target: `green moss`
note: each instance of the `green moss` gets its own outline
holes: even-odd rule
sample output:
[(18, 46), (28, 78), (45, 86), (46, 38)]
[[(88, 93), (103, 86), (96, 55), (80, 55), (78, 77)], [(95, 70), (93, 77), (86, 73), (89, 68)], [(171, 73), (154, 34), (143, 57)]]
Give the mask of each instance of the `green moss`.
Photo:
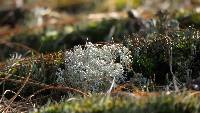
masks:
[(200, 22), (200, 13), (194, 13), (192, 16), (192, 20), (195, 24), (199, 24)]
[(200, 98), (195, 96), (187, 97), (187, 95), (182, 94), (180, 95), (173, 94), (169, 95), (164, 95), (139, 98), (131, 97), (109, 97), (95, 96), (87, 98), (83, 98), (83, 99), (70, 102), (64, 102), (60, 104), (51, 105), (38, 110), (38, 112), (36, 113), (56, 113), (60, 112), (71, 113), (131, 113), (135, 112), (146, 113), (152, 113), (150, 112), (157, 113), (186, 113), (190, 112), (191, 113), (195, 113), (200, 111), (200, 106), (198, 102)]
[(133, 8), (137, 8), (138, 7), (142, 4), (142, 0), (116, 0), (115, 4), (116, 8), (116, 10), (122, 10), (126, 8), (127, 6), (127, 5)]
[(193, 26), (197, 29), (199, 29), (200, 23), (200, 13), (195, 11), (188, 10), (184, 10), (182, 11), (178, 11), (176, 14), (176, 18), (179, 20), (180, 24), (181, 27), (186, 28), (189, 26)]
[(116, 4), (115, 2), (116, 8), (118, 10), (122, 10), (124, 7), (125, 9), (126, 3), (127, 5), (126, 0), (116, 0)]

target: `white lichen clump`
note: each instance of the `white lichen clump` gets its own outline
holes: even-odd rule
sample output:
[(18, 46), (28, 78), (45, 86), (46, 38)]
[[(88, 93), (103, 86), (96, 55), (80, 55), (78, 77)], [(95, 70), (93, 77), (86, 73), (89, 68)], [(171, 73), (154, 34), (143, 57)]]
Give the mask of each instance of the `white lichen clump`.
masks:
[(65, 68), (64, 70), (60, 70), (57, 74), (58, 77), (57, 82), (61, 83), (67, 86), (70, 86), (75, 88), (79, 88), (83, 90), (91, 91), (96, 92), (104, 91), (108, 90), (108, 89), (112, 83), (112, 82), (115, 77), (116, 83), (120, 80), (123, 80), (124, 76), (123, 75), (125, 71), (130, 69), (131, 59), (131, 52), (125, 47), (119, 44), (103, 45), (95, 45), (89, 42), (83, 47), (79, 46), (75, 46), (73, 50), (65, 52)]

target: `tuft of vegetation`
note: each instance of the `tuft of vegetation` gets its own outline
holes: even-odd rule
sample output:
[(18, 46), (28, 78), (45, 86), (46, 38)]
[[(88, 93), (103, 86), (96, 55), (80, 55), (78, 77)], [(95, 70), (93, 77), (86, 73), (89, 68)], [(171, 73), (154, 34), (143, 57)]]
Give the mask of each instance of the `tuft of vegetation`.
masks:
[(124, 97), (120, 97), (100, 96), (94, 96), (87, 98), (85, 98), (69, 101), (59, 103), (50, 105), (40, 109), (36, 109), (34, 113), (59, 113), (63, 112), (68, 113), (131, 113), (135, 112), (144, 113), (152, 113), (150, 112), (157, 113), (196, 113), (200, 112), (200, 106), (199, 102), (200, 98), (195, 93), (187, 95), (188, 94), (169, 94), (171, 95), (162, 94), (158, 96), (152, 96), (142, 97), (138, 96)]

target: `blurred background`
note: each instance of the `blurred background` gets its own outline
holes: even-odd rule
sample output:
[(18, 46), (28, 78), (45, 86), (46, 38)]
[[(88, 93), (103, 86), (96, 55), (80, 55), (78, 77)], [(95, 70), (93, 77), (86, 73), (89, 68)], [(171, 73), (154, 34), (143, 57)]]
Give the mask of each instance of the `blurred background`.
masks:
[(166, 19), (172, 18), (176, 20), (170, 21), (170, 25), (178, 29), (187, 27), (191, 25), (199, 30), (200, 22), (200, 0), (44, 0), (0, 0), (0, 61), (3, 61), (10, 57), (12, 53), (17, 53), (27, 57), (33, 51), (38, 54), (58, 51), (71, 48), (75, 45), (81, 44), (85, 44), (86, 41), (90, 41), (95, 43), (100, 42), (108, 42), (112, 40), (119, 42), (123, 41), (124, 36), (131, 35), (134, 33), (143, 32), (145, 36), (149, 32), (156, 32), (156, 19), (166, 14), (167, 15)]

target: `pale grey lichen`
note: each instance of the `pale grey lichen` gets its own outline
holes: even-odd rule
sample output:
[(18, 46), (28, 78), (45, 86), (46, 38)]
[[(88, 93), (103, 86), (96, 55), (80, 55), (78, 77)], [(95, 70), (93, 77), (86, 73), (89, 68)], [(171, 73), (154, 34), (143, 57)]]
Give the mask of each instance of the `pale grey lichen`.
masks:
[(96, 92), (105, 91), (109, 88), (112, 82), (113, 78), (115, 78), (116, 82), (125, 79), (123, 75), (126, 68), (126, 70), (130, 69), (131, 59), (132, 58), (130, 54), (131, 53), (127, 48), (120, 44), (101, 45), (95, 44), (89, 42), (83, 47), (79, 46), (75, 46), (72, 51), (66, 51), (65, 54), (65, 69), (61, 71), (59, 70), (60, 71), (56, 74), (58, 77), (57, 82), (62, 83), (65, 85), (84, 90)]

